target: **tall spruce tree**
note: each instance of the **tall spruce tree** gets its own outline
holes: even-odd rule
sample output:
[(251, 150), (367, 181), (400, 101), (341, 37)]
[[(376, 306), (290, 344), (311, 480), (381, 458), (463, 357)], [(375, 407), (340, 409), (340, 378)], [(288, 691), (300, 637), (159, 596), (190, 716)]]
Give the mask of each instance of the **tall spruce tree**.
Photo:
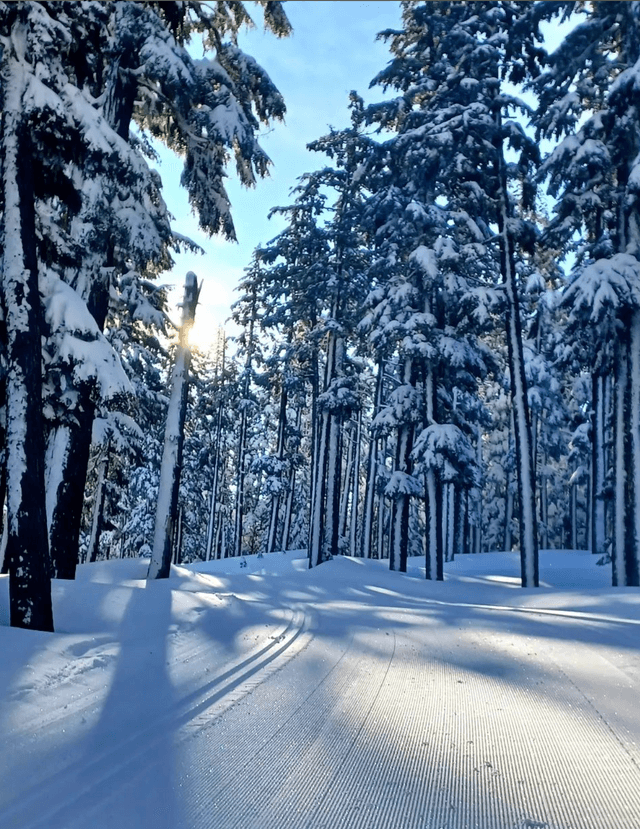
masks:
[[(500, 281), (504, 291), (518, 477), (522, 585), (538, 584), (537, 540), (531, 431), (524, 370), (517, 259), (532, 244), (533, 232), (523, 213), (515, 213), (514, 192), (525, 209), (531, 205), (533, 164), (536, 158), (536, 145), (525, 133), (516, 116), (528, 108), (508, 91), (507, 82), (520, 83), (536, 71), (541, 52), (536, 39), (535, 4), (506, 2), (433, 3), (405, 2), (403, 6), (403, 30), (382, 33), (390, 42), (393, 59), (373, 82), (399, 90), (400, 97), (369, 109), (369, 120), (398, 132), (395, 146), (403, 155), (403, 168), (416, 170), (413, 182), (402, 191), (416, 197), (421, 209), (438, 214), (440, 224), (454, 228), (461, 239), (454, 253), (480, 285)], [(516, 164), (506, 161), (507, 148), (518, 154)], [(431, 240), (425, 240), (427, 249), (434, 249)]]
[(534, 85), (541, 101), (536, 121), (540, 135), (563, 139), (545, 162), (540, 175), (548, 178), (550, 193), (557, 197), (557, 207), (546, 234), (549, 244), (566, 253), (576, 251), (573, 278), (563, 297), (572, 329), (590, 332), (593, 382), (593, 439), (592, 536), (594, 549), (602, 551), (604, 518), (603, 513), (604, 445), (607, 387), (612, 384), (614, 400), (612, 466), (614, 484), (612, 578), (615, 585), (636, 585), (640, 584), (640, 195), (640, 112), (638, 98), (640, 63), (640, 5), (636, 1), (584, 4), (562, 3), (547, 12), (578, 13), (578, 23), (549, 58), (549, 68)]

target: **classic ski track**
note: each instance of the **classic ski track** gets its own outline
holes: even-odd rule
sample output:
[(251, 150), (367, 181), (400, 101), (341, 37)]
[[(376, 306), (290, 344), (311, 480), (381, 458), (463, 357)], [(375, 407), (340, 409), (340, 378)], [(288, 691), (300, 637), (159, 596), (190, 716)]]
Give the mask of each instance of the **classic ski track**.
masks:
[[(293, 785), (311, 797), (317, 790), (322, 797), (325, 776), (330, 769), (319, 767), (311, 780), (306, 773), (309, 766), (314, 766), (324, 745), (320, 738), (333, 729), (334, 723), (339, 723), (331, 737), (332, 745), (350, 739), (351, 720), (362, 716), (357, 703), (362, 700), (361, 683), (366, 655), (358, 652), (350, 659), (356, 636), (352, 631), (339, 658), (332, 657), (329, 669), (320, 668), (318, 680), (309, 684), (304, 696), (280, 701), (287, 714), (280, 720), (268, 717), (261, 722), (262, 730), (269, 735), (256, 748), (241, 740), (234, 745), (237, 756), (232, 758), (224, 757), (224, 762), (209, 769), (220, 778), (203, 781), (190, 792), (188, 827), (223, 827), (229, 829), (236, 827), (262, 826), (262, 813), (265, 806), (280, 802), (283, 785)], [(213, 764), (216, 746), (203, 734), (206, 744), (201, 749), (200, 762)], [(339, 706), (344, 714), (344, 706), (350, 706), (348, 717), (332, 717)], [(374, 694), (379, 690), (382, 679), (376, 674), (376, 681), (370, 684)], [(260, 802), (251, 802), (249, 795), (258, 788), (260, 792)], [(305, 649), (306, 656), (316, 640), (315, 636)], [(276, 724), (274, 730), (268, 731), (272, 721)], [(224, 814), (223, 824), (216, 817)], [(262, 685), (261, 690), (268, 692), (266, 685)]]
[[(246, 776), (238, 775), (231, 800), (220, 799), (214, 787), (207, 789), (210, 808), (185, 824), (200, 829), (329, 829), (340, 825), (353, 829), (561, 829), (632, 829), (640, 809), (640, 775), (614, 728), (592, 703), (585, 707), (585, 694), (546, 651), (529, 659), (510, 634), (493, 634), (490, 641), (479, 631), (465, 630), (460, 641), (465, 655), (460, 666), (451, 660), (456, 633), (445, 649), (415, 633), (398, 636), (392, 655), (377, 658), (373, 671), (376, 681), (352, 690), (352, 703), (358, 695), (362, 706), (350, 709), (348, 697), (330, 709), (333, 717), (297, 755), (277, 769), (278, 744)], [(502, 662), (506, 675), (479, 672), (471, 657), (478, 652), (485, 658)]]
[[(522, 637), (491, 631), (489, 642), (483, 632), (465, 629), (460, 640), (468, 662), (458, 666), (451, 660), (456, 633), (443, 649), (419, 633), (397, 634), (392, 654), (377, 657), (366, 685), (358, 665), (340, 698), (306, 714), (327, 720), (309, 734), (294, 725), (288, 738), (284, 727), (233, 777), (233, 785), (220, 790), (211, 777), (200, 784), (200, 808), (183, 825), (197, 829), (350, 829), (572, 829), (632, 829), (640, 807), (640, 774), (615, 729), (547, 650), (530, 655), (522, 650)], [(506, 676), (481, 673), (469, 659), (474, 652), (507, 668)], [(302, 722), (306, 716), (299, 705), (295, 716)], [(303, 705), (319, 705), (309, 694)], [(372, 773), (377, 778), (373, 791), (370, 782)]]
[[(111, 778), (121, 776), (123, 768), (134, 766), (140, 756), (152, 750), (155, 742), (168, 729), (178, 730), (205, 712), (208, 719), (215, 719), (269, 675), (268, 667), (282, 656), (284, 660), (272, 669), (277, 670), (309, 643), (310, 616), (299, 609), (289, 608), (291, 615), (284, 627), (277, 628), (269, 643), (260, 645), (238, 660), (229, 663), (208, 682), (178, 700), (171, 710), (160, 715), (149, 725), (136, 730), (93, 757), (90, 763), (75, 761), (23, 793), (15, 800), (0, 808), (0, 825), (5, 829), (47, 829), (52, 821), (64, 813), (71, 811), (84, 799), (96, 804), (96, 786), (106, 787)], [(52, 808), (51, 801), (59, 793), (61, 782), (72, 778), (78, 784), (72, 795)], [(190, 650), (192, 655), (206, 650), (206, 646)], [(104, 795), (98, 797), (98, 801), (110, 795), (106, 788), (102, 788)], [(91, 695), (91, 705), (95, 704), (95, 695)], [(288, 652), (294, 644), (298, 645), (293, 652)]]
[[(621, 736), (621, 722), (613, 714), (612, 702), (581, 688), (587, 674), (576, 671), (565, 642), (555, 650), (546, 648), (544, 632), (533, 636), (530, 654), (521, 634), (498, 630), (433, 624), (434, 638), (425, 633), (429, 605), (552, 616), (592, 627), (636, 621), (570, 611), (408, 599), (409, 606), (335, 601), (324, 606), (329, 624), (336, 609), (408, 614), (402, 635), (391, 617), (375, 630), (358, 624), (343, 639), (320, 641), (324, 626), (309, 623), (294, 629), (302, 614), (289, 621), (285, 644), (275, 641), (231, 667), (181, 703), (181, 709), (107, 751), (98, 761), (112, 771), (83, 766), (77, 779), (89, 781), (48, 813), (38, 797), (26, 805), (36, 822), (10, 822), (20, 811), (0, 813), (0, 822), (9, 829), (85, 829), (100, 810), (105, 826), (147, 829), (328, 829), (338, 826), (361, 829), (631, 829), (640, 811), (640, 768)], [(170, 731), (176, 753), (174, 791), (181, 797), (170, 816), (148, 811), (122, 814), (122, 803), (131, 803), (160, 769), (153, 754), (165, 728)], [(288, 674), (279, 672), (293, 657), (305, 659), (304, 669)], [(127, 755), (128, 746), (141, 739), (145, 742)], [(53, 787), (69, 769), (50, 781)], [(377, 775), (373, 789), (368, 778)]]

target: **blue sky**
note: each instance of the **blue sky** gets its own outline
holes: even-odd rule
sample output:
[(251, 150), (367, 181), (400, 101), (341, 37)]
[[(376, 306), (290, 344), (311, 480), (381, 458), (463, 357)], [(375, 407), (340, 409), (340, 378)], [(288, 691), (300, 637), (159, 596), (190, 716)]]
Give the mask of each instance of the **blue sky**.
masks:
[[(322, 165), (324, 157), (306, 150), (307, 143), (327, 133), (329, 126), (340, 128), (349, 125), (348, 94), (353, 88), (369, 102), (382, 98), (381, 89), (367, 90), (371, 79), (384, 68), (390, 57), (386, 43), (374, 40), (379, 31), (400, 26), (400, 5), (390, 0), (355, 2), (351, 0), (292, 0), (284, 5), (294, 31), (292, 36), (280, 40), (262, 30), (259, 10), (250, 2), (246, 4), (258, 27), (241, 35), (240, 47), (254, 57), (268, 73), (285, 98), (287, 109), (286, 121), (263, 136), (261, 143), (273, 162), (271, 177), (252, 190), (243, 189), (232, 175), (228, 183), (238, 241), (236, 245), (217, 237), (209, 238), (199, 231), (179, 181), (182, 161), (168, 152), (163, 152), (160, 170), (164, 184), (164, 197), (175, 219), (174, 229), (198, 242), (205, 251), (204, 256), (186, 254), (177, 257), (173, 272), (162, 275), (161, 281), (179, 286), (172, 296), (172, 304), (179, 302), (185, 273), (192, 269), (204, 283), (191, 341), (203, 346), (212, 340), (217, 326), (225, 323), (236, 295), (234, 291), (256, 245), (266, 243), (282, 229), (282, 221), (275, 217), (270, 222), (266, 217), (273, 206), (290, 204), (289, 193), (299, 176)], [(173, 317), (178, 319), (178, 311), (173, 308)]]

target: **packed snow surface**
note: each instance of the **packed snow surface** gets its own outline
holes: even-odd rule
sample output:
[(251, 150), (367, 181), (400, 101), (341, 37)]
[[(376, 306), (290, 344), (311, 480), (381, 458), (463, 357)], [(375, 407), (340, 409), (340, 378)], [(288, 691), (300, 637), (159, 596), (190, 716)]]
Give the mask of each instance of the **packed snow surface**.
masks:
[(303, 554), (291, 552), (175, 567), (169, 580), (145, 582), (148, 560), (112, 561), (80, 566), (76, 582), (54, 581), (55, 635), (7, 628), (7, 579), (0, 579), (0, 688), (0, 826), (15, 829), (205, 829), (304, 829), (308, 828), (453, 829), (631, 829), (640, 813), (640, 726), (637, 713), (640, 688), (640, 590), (609, 588), (610, 572), (586, 552), (542, 552), (539, 590), (519, 588), (519, 556), (502, 553), (464, 556), (447, 565), (445, 583), (426, 582), (422, 560), (410, 559), (408, 574), (389, 572), (387, 562), (339, 558), (308, 571)]

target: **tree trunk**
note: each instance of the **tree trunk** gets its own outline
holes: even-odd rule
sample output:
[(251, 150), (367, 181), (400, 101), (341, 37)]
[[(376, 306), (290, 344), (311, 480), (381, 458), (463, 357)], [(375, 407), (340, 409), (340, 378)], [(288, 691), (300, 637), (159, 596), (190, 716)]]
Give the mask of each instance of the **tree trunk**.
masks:
[(329, 443), (326, 470), (326, 489), (324, 527), (324, 539), (323, 560), (328, 560), (339, 553), (340, 488), (342, 479), (341, 470), (342, 442), (342, 421), (338, 414), (332, 413), (329, 418)]
[(236, 487), (235, 513), (234, 532), (234, 551), (233, 555), (238, 556), (242, 555), (243, 543), (243, 530), (245, 499), (246, 457), (247, 431), (248, 419), (246, 406), (246, 402), (241, 414), (240, 427), (238, 442), (238, 463)]
[[(354, 422), (349, 423), (348, 445), (345, 462), (344, 475), (344, 482), (341, 488), (339, 518), (339, 539), (345, 539), (347, 532), (347, 523), (353, 478), (353, 472), (355, 448), (355, 437), (356, 427)], [(343, 449), (344, 447), (344, 438), (343, 440)]]
[[(376, 485), (378, 474), (379, 440), (370, 435), (369, 444), (369, 450), (367, 464), (367, 472), (361, 545), (361, 554), (363, 558), (372, 558), (373, 545), (374, 511)], [(374, 419), (380, 410), (383, 398), (384, 362), (380, 357), (378, 362), (374, 408), (373, 415)]]
[[(443, 515), (442, 492), (442, 486), (437, 470), (430, 468), (425, 472), (425, 513), (426, 525), (425, 529), (426, 549), (425, 575), (428, 580), (444, 580), (444, 550), (442, 538)], [(426, 425), (431, 425), (437, 423), (437, 389), (432, 367), (428, 366), (425, 377), (425, 407)]]
[(630, 540), (626, 547), (626, 574), (627, 584), (631, 586), (640, 586), (640, 310), (636, 309), (632, 312), (630, 330), (629, 387), (629, 416), (627, 420), (628, 437), (628, 452), (629, 478), (632, 485), (628, 494), (628, 521)]
[(536, 522), (535, 481), (532, 448), (532, 439), (525, 373), (519, 299), (513, 242), (509, 228), (510, 213), (500, 114), (496, 113), (495, 145), (496, 155), (496, 173), (499, 205), (498, 222), (501, 273), (506, 292), (506, 326), (511, 394), (514, 418), (514, 435), (518, 489), (518, 500), (520, 539), (521, 581), (523, 587), (537, 587), (539, 582), (538, 567), (538, 538)]
[(627, 586), (626, 565), (626, 547), (627, 536), (625, 523), (626, 517), (626, 500), (627, 474), (625, 454), (626, 432), (625, 423), (627, 415), (628, 366), (626, 349), (623, 345), (615, 365), (615, 386), (614, 459), (614, 505), (613, 509), (614, 521), (614, 526), (612, 560), (612, 586)]
[[(327, 405), (319, 416), (319, 426), (316, 433), (317, 444), (314, 460), (309, 541), (309, 567), (316, 566), (338, 552), (338, 537), (341, 453), (340, 436), (341, 417)], [(332, 382), (340, 373), (343, 354), (343, 343), (332, 331), (328, 336), (327, 350), (323, 390), (329, 390)]]
[(570, 487), (570, 539), (569, 548), (575, 551), (578, 547), (577, 534), (577, 492), (578, 486), (575, 480)]
[(605, 406), (606, 398), (605, 384), (607, 378), (601, 374), (593, 374), (592, 379), (592, 444), (590, 502), (590, 541), (589, 546), (592, 553), (601, 555), (605, 552), (606, 534), (606, 515), (605, 492), (606, 460), (605, 455), (606, 437), (606, 410)]
[[(290, 462), (289, 469), (289, 474), (287, 498), (285, 508), (282, 535), (282, 548), (284, 551), (288, 550), (291, 530), (293, 510), (296, 476), (296, 470), (294, 465)], [(298, 406), (296, 413), (296, 433), (299, 434), (302, 420), (302, 407)]]
[[(390, 570), (398, 570), (406, 573), (409, 542), (409, 520), (411, 495), (406, 492), (400, 492), (393, 495), (391, 508), (392, 514), (389, 565)], [(413, 468), (411, 453), (413, 446), (413, 439), (414, 427), (412, 423), (405, 423), (399, 425), (396, 446), (395, 470), (408, 476), (412, 474)], [(411, 358), (406, 358), (403, 373), (403, 383), (408, 385), (412, 382), (413, 366)]]
[(360, 464), (362, 432), (362, 410), (359, 410), (355, 433), (355, 445), (353, 471), (353, 478), (351, 490), (352, 494), (349, 533), (349, 555), (354, 556), (358, 555), (357, 533), (359, 505), (360, 483)]
[(2, 295), (7, 333), (7, 360), (9, 368), (7, 384), (7, 489), (8, 534), (6, 555), (9, 563), (10, 620), (12, 626), (48, 631), (53, 631), (49, 553), (47, 536), (42, 407), (42, 378), (41, 355), (42, 312), (38, 284), (32, 151), (28, 125), (24, 121), (22, 102), (26, 80), (24, 68), (6, 45), (3, 63), (2, 150), (4, 201), (2, 232)]
[(548, 519), (548, 487), (547, 464), (546, 452), (543, 451), (541, 475), (540, 476), (540, 491), (539, 495), (540, 505), (540, 545), (542, 549), (549, 549)]
[(322, 554), (324, 537), (322, 518), (326, 491), (327, 446), (329, 441), (330, 415), (326, 411), (321, 414), (321, 420), (317, 432), (317, 438), (318, 442), (314, 460), (310, 527), (309, 538), (309, 566), (314, 567), (323, 562)]
[[(279, 463), (279, 484), (282, 485), (283, 470), (282, 467), (284, 463), (286, 455), (287, 409), (287, 390), (283, 380), (283, 385), (281, 390), (276, 449), (276, 457)], [(278, 532), (281, 495), (280, 488), (271, 495), (271, 504), (270, 517), (267, 535), (266, 553), (272, 552), (276, 549)]]
[(513, 544), (512, 537), (512, 525), (513, 517), (514, 497), (512, 475), (511, 470), (507, 470), (507, 475), (505, 499), (504, 541), (504, 548), (505, 552), (510, 552)]
[(172, 388), (167, 417), (155, 525), (153, 550), (147, 578), (165, 578), (169, 577), (172, 553), (172, 537), (178, 514), (178, 503), (188, 391), (190, 353), (187, 339), (189, 330), (193, 323), (199, 292), (196, 275), (192, 272), (188, 272), (186, 277), (179, 345), (172, 375)]
[(104, 455), (99, 464), (97, 485), (96, 486), (95, 497), (90, 538), (88, 546), (87, 557), (90, 562), (95, 562), (98, 558), (100, 538), (102, 532), (107, 478), (110, 455), (110, 445), (106, 446)]

